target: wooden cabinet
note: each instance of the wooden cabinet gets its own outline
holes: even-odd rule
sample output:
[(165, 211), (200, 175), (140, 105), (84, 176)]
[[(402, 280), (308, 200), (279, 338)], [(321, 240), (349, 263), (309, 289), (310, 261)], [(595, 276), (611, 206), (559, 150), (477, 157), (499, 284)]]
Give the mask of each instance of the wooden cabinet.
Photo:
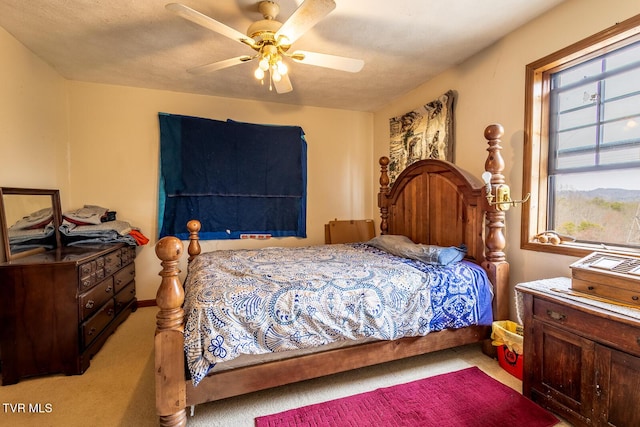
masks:
[(640, 426), (640, 326), (640, 319), (607, 310), (607, 303), (596, 306), (583, 302), (566, 298), (558, 293), (542, 291), (519, 285), (515, 288), (522, 293), (524, 332), (524, 365), (523, 394), (542, 406), (554, 411), (575, 425), (594, 426)]
[(135, 248), (122, 244), (66, 247), (37, 254), (0, 264), (0, 354), (2, 365), (2, 385), (12, 384), (25, 377), (54, 373), (81, 374), (89, 367), (91, 357), (97, 353), (111, 333), (136, 309), (135, 284)]

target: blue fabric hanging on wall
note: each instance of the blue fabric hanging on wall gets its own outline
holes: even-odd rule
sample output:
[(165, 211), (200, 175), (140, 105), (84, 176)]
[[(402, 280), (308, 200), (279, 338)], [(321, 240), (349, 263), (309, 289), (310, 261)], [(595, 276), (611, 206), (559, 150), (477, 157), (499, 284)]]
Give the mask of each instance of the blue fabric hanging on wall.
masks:
[(237, 239), (242, 234), (270, 234), (275, 237), (286, 236), (306, 237), (306, 143), (302, 128), (295, 126), (274, 126), (215, 120), (163, 113), (159, 113), (160, 133), (160, 167), (159, 222), (160, 237), (171, 235), (187, 240), (186, 222), (197, 218), (202, 224), (200, 239)]

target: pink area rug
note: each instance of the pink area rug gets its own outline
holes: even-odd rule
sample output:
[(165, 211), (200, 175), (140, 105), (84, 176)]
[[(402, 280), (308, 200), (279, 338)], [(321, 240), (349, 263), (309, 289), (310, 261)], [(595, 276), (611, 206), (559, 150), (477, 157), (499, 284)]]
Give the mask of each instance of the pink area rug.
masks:
[(470, 427), (510, 426), (527, 427), (550, 427), (559, 422), (554, 416), (509, 387), (493, 379), (476, 367), (472, 367), (458, 371), (348, 397), (308, 406), (271, 415), (256, 418), (256, 427), (308, 426), (327, 427), (350, 426), (354, 427), (373, 426), (378, 427), (407, 426)]

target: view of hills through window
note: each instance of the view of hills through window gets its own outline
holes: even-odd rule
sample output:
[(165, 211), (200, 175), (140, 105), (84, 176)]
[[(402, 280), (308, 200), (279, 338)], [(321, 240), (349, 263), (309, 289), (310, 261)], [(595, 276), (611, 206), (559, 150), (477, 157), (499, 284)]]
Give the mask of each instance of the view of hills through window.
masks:
[(556, 195), (555, 214), (554, 222), (556, 231), (574, 238), (578, 241), (594, 243), (599, 242), (606, 242), (610, 244), (640, 248), (640, 171), (636, 170), (616, 171), (601, 174), (587, 173), (576, 176), (566, 176), (559, 179)]

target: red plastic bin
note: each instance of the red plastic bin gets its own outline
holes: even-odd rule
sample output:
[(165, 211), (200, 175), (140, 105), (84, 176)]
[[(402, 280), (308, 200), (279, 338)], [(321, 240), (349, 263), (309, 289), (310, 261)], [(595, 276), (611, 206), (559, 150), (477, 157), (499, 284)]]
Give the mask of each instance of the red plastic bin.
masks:
[(523, 362), (524, 356), (516, 353), (510, 350), (505, 344), (496, 348), (499, 365), (506, 371), (517, 378), (521, 380), (523, 379)]

